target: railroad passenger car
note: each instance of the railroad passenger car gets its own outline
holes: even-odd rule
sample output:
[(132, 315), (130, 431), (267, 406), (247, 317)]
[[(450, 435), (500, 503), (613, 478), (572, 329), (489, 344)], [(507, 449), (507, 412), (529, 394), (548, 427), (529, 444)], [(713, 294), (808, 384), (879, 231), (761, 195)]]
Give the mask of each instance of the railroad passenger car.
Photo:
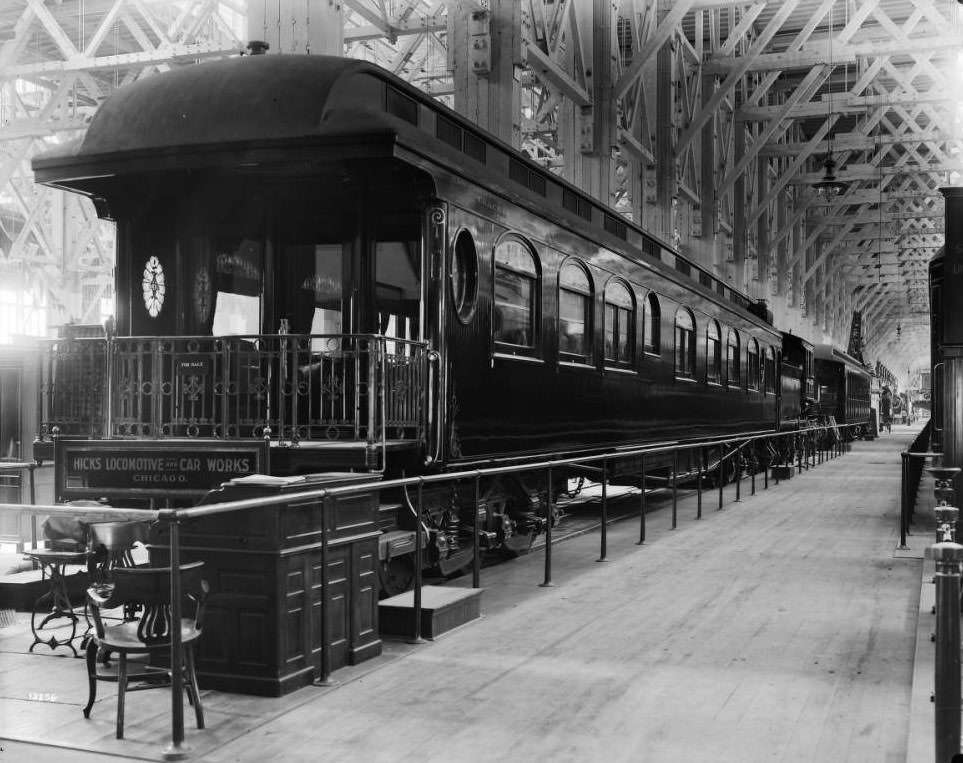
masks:
[(814, 377), (814, 345), (802, 338), (787, 332), (782, 332), (782, 350), (780, 366), (780, 423), (782, 428), (797, 426), (811, 415), (815, 404), (816, 392)]
[[(200, 64), (125, 85), (102, 105), (83, 139), (34, 159), (37, 180), (90, 196), (101, 216), (117, 221), (117, 319), (104, 339), (55, 342), (47, 364), (41, 449), (56, 426), (60, 440), (139, 444), (268, 442), (267, 470), (278, 475), (355, 470), (413, 474), (545, 456), (605, 452), (624, 445), (772, 431), (795, 412), (780, 409), (779, 364), (784, 341), (764, 309), (661, 241), (388, 72), (366, 62), (321, 56), (261, 55)], [(525, 547), (546, 518), (544, 480), (510, 478), (485, 484), (482, 511), (492, 545)], [(464, 564), (464, 520), (476, 511), (459, 495), (434, 495), (427, 523), (436, 561)], [(80, 406), (77, 390), (55, 382), (83, 363), (101, 399)], [(68, 475), (73, 497), (104, 492), (78, 472)], [(385, 516), (385, 530), (406, 526), (404, 517)], [(141, 490), (143, 497), (170, 500), (173, 493)]]
[(832, 417), (836, 424), (844, 424), (852, 426), (846, 430), (846, 437), (859, 437), (869, 425), (871, 414), (870, 388), (871, 372), (866, 366), (848, 354), (830, 345), (815, 345), (815, 382), (818, 389), (818, 400), (816, 404), (816, 412), (825, 419)]

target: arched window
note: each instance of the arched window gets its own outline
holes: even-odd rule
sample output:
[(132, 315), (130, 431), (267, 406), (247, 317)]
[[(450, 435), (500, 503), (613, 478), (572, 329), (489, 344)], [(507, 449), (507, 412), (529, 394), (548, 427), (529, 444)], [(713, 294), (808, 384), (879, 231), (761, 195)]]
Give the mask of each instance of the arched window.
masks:
[(632, 293), (627, 285), (620, 281), (611, 281), (605, 290), (605, 358), (607, 362), (626, 364), (632, 364), (634, 360), (635, 301)]
[(709, 319), (706, 330), (706, 379), (708, 382), (721, 383), (722, 366), (721, 335), (718, 323), (714, 320)]
[(740, 342), (738, 332), (734, 329), (729, 330), (727, 344), (727, 383), (732, 386), (740, 386), (741, 380), (741, 371)]
[(646, 298), (644, 320), (644, 351), (657, 354), (660, 352), (661, 311), (658, 298), (655, 293), (650, 292)]
[(590, 277), (582, 265), (573, 260), (562, 267), (559, 277), (559, 318), (558, 322), (559, 342), (559, 349), (565, 360), (586, 363), (590, 362), (591, 348), (593, 291)]
[(776, 371), (776, 357), (774, 348), (770, 346), (765, 349), (764, 374), (764, 391), (767, 393), (776, 394), (776, 380), (777, 376)]
[(685, 308), (681, 308), (676, 312), (675, 325), (675, 372), (677, 376), (693, 378), (695, 374), (695, 359), (696, 355), (695, 340), (695, 323), (691, 312)]
[(754, 338), (750, 338), (747, 344), (747, 387), (751, 390), (758, 390), (760, 386), (760, 362), (758, 341)]
[(498, 343), (512, 346), (501, 348), (516, 352), (533, 352), (535, 347), (538, 306), (538, 266), (534, 253), (518, 239), (506, 239), (495, 247), (495, 268), (493, 330), (494, 339)]

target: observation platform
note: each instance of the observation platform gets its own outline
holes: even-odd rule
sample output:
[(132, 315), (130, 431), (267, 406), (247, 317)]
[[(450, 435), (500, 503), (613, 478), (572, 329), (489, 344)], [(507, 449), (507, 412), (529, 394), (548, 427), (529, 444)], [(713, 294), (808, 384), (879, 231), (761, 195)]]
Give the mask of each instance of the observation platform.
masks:
[[(726, 486), (724, 508), (717, 511), (716, 490), (703, 493), (703, 519), (696, 520), (696, 494), (680, 494), (677, 530), (671, 528), (671, 501), (650, 501), (645, 544), (638, 545), (638, 517), (609, 526), (606, 562), (599, 562), (599, 530), (589, 530), (553, 547), (553, 587), (542, 587), (545, 559), (539, 546), (528, 556), (482, 570), (482, 617), (420, 645), (386, 639), (381, 657), (333, 673), (336, 686), (308, 686), (278, 699), (202, 691), (208, 729), (198, 732), (186, 708), (186, 735), (193, 759), (205, 761), (418, 761), (726, 761), (933, 761), (931, 566), (924, 553), (933, 541), (932, 482), (925, 473), (908, 550), (899, 550), (900, 451), (907, 449), (920, 427), (894, 426), (892, 431), (764, 490), (761, 475), (753, 497), (746, 478), (736, 503), (734, 486)], [(27, 649), (31, 643), (27, 614), (0, 619), (0, 745), (11, 761), (161, 760), (170, 738), (170, 702), (162, 690), (127, 697), (126, 740), (114, 740), (115, 693), (104, 684), (89, 721), (80, 713), (87, 696), (85, 665), (65, 650)], [(448, 581), (449, 586), (471, 586), (471, 575)], [(639, 504), (637, 494), (617, 499)]]

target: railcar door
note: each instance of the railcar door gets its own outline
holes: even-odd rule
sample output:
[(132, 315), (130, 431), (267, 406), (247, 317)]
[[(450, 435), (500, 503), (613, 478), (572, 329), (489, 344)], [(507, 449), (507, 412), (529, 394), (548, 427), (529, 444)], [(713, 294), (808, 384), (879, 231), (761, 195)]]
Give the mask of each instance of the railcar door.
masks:
[(381, 422), (385, 439), (423, 440), (424, 436), (423, 407), (419, 398), (424, 388), (424, 356), (417, 343), (424, 338), (423, 281), (423, 259), (418, 215), (405, 214), (400, 216), (382, 215), (377, 223), (371, 249), (373, 260), (373, 333), (385, 337), (381, 348), (374, 348), (382, 358), (384, 392)]
[(422, 344), (438, 334), (426, 311), (432, 282), (426, 276), (425, 192), (407, 181), (400, 188), (390, 175), (368, 186), (358, 216), (357, 235), (348, 277), (351, 285), (350, 306), (351, 333), (377, 336), (378, 345), (369, 348), (381, 361), (379, 376), (371, 390), (381, 389), (383, 396), (366, 398), (366, 411), (360, 414), (370, 420), (369, 440), (403, 440), (424, 443), (426, 436), (426, 357)]

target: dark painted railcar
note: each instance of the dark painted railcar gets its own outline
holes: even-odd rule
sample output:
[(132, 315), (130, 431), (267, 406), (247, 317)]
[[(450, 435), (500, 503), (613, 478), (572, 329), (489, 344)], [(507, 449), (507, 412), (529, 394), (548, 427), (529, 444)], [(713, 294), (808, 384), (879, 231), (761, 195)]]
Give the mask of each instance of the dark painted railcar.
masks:
[(782, 350), (780, 366), (780, 425), (783, 429), (798, 426), (813, 414), (816, 396), (814, 373), (814, 344), (788, 332), (782, 332)]
[[(34, 160), (37, 180), (88, 195), (118, 227), (116, 324), (105, 339), (56, 343), (51, 349), (44, 407), (45, 435), (151, 443), (254, 440), (270, 442), (269, 470), (278, 475), (354, 470), (417, 473), (549, 454), (602, 452), (621, 445), (772, 431), (779, 421), (779, 361), (784, 340), (760, 307), (668, 246), (396, 77), (368, 63), (338, 57), (248, 56), (188, 67), (122, 87), (102, 105), (83, 139)], [(545, 517), (545, 483), (513, 478), (484, 485), (484, 509), (492, 543), (526, 545)], [(451, 558), (473, 509), (457, 496), (443, 495), (428, 519), (437, 559)], [(87, 385), (103, 398), (86, 406), (63, 399), (77, 393), (50, 380), (91, 357), (102, 358), (103, 377)], [(84, 474), (71, 474), (75, 495), (83, 492)], [(385, 529), (405, 524), (403, 517), (385, 516)]]
[(871, 411), (871, 397), (870, 393), (871, 371), (865, 365), (846, 353), (829, 345), (817, 345), (815, 349), (815, 380), (818, 397), (815, 409), (818, 414), (827, 419), (832, 416), (837, 424), (856, 425), (847, 431), (848, 436), (858, 437), (870, 423)]

